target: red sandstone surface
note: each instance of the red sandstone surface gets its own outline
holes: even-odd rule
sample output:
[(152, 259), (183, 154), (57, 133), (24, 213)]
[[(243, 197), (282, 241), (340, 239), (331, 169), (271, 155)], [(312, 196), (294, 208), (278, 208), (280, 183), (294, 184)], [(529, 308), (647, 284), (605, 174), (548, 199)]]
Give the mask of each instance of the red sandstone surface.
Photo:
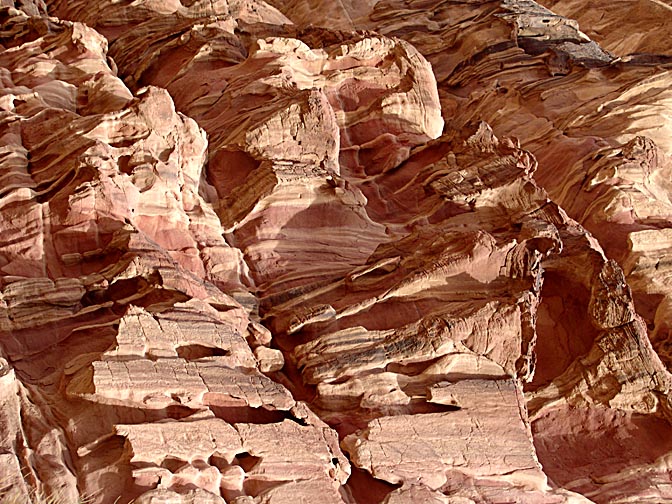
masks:
[(295, 0), (0, 0), (0, 501), (11, 502), (305, 504), (656, 503), (672, 502), (672, 7), (668, 0), (586, 1)]

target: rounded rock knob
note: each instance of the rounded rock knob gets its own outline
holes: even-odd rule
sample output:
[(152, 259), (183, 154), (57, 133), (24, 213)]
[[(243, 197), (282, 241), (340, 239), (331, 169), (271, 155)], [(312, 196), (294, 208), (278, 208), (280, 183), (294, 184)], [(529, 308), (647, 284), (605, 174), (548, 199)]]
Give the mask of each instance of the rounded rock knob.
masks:
[(7, 360), (3, 358), (0, 358), (0, 377), (4, 376), (10, 373), (11, 369), (11, 368)]

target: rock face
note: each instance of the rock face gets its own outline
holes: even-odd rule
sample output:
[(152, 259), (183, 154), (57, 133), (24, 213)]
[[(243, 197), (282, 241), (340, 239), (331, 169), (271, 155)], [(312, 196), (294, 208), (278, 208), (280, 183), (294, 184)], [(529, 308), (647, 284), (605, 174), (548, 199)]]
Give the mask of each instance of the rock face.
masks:
[(665, 1), (604, 3), (504, 0), (494, 2), (259, 0), (1, 0), (0, 20), (0, 497), (12, 502), (179, 503), (579, 503), (672, 502), (672, 198), (672, 47), (668, 38), (672, 9)]

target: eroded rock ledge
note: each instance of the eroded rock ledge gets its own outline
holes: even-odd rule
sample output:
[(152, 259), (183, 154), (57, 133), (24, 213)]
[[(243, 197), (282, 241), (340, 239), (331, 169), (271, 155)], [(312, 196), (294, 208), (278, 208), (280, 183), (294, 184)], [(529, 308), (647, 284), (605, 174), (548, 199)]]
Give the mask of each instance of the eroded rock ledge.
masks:
[(489, 503), (672, 502), (671, 284), (669, 280), (672, 65), (666, 27), (672, 22), (672, 9), (663, 1), (637, 4), (635, 17), (619, 3), (596, 21), (596, 7), (581, 0), (540, 5), (530, 0), (447, 2), (420, 0), (339, 1), (183, 0), (2, 0), (0, 10), (0, 490), (1, 499), (152, 503)]

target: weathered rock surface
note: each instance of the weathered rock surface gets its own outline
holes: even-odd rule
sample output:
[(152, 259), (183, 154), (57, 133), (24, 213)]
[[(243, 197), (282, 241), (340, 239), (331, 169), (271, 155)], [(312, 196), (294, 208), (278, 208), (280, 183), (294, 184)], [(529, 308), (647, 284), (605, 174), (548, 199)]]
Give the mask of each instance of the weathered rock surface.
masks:
[(2, 499), (156, 503), (469, 503), (672, 502), (672, 321), (671, 229), (672, 113), (671, 8), (664, 0), (599, 6), (582, 1), (537, 3), (527, 0), (487, 2), (262, 0), (2, 1), (0, 5), (0, 493)]

